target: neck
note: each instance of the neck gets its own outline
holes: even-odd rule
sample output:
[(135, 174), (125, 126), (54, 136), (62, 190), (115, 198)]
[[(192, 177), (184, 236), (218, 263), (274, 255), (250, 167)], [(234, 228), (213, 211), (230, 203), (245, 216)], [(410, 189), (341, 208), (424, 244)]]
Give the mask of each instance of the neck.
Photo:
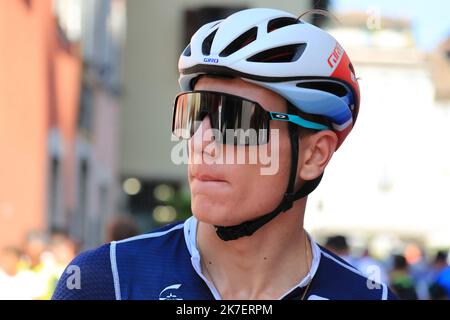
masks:
[(282, 213), (249, 237), (244, 237), (230, 241), (223, 241), (217, 236), (214, 226), (200, 222), (198, 226), (197, 240), (202, 259), (203, 272), (216, 287), (223, 299), (277, 299), (298, 283), (308, 273), (311, 262), (311, 254), (307, 255), (307, 249), (311, 252), (303, 226), (303, 219), (306, 203), (306, 198), (295, 202), (291, 209)]

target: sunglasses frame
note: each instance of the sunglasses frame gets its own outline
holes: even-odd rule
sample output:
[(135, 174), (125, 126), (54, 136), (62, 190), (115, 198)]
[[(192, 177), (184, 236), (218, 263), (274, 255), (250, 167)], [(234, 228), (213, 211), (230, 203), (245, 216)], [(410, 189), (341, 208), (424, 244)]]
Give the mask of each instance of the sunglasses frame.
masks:
[[(216, 94), (222, 96), (227, 96), (248, 102), (253, 104), (263, 112), (267, 117), (267, 129), (270, 133), (270, 120), (278, 121), (289, 122), (301, 127), (314, 130), (320, 131), (327, 130), (332, 130), (329, 126), (315, 122), (307, 120), (298, 115), (291, 114), (278, 112), (274, 112), (268, 111), (259, 103), (255, 101), (240, 96), (222, 92), (215, 91), (201, 90), (195, 90), (193, 91), (187, 91), (179, 93), (175, 98), (173, 105), (172, 128), (172, 135), (175, 127), (175, 118), (177, 106), (177, 102), (179, 98), (187, 94), (198, 93)], [(270, 134), (268, 134), (267, 139), (267, 144), (269, 142)], [(208, 112), (209, 117), (211, 112)], [(183, 138), (177, 137), (180, 139), (185, 139)]]

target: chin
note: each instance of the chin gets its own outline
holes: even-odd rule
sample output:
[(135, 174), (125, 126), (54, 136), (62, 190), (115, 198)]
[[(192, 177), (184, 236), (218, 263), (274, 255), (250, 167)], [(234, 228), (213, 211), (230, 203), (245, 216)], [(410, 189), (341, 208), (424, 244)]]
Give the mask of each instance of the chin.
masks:
[(235, 225), (240, 223), (234, 219), (233, 214), (233, 210), (228, 206), (223, 204), (213, 203), (210, 201), (202, 199), (193, 199), (192, 202), (191, 207), (193, 214), (198, 220), (207, 224), (213, 225), (224, 226), (230, 226)]

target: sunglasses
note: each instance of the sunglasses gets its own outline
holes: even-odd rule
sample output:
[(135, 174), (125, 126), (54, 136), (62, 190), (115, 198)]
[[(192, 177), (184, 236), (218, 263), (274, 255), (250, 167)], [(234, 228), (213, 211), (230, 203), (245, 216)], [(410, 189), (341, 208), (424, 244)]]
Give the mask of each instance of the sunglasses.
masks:
[(269, 142), (270, 121), (281, 121), (293, 123), (301, 127), (316, 130), (326, 130), (330, 129), (328, 126), (314, 122), (309, 121), (297, 115), (275, 112), (270, 112), (264, 109), (259, 103), (237, 96), (220, 92), (208, 91), (193, 91), (189, 92), (184, 92), (176, 96), (174, 104), (173, 115), (172, 130), (172, 134), (180, 139), (190, 139), (198, 129), (205, 116), (209, 116), (211, 127), (213, 130), (215, 140), (224, 144), (241, 145), (256, 145), (265, 144)]

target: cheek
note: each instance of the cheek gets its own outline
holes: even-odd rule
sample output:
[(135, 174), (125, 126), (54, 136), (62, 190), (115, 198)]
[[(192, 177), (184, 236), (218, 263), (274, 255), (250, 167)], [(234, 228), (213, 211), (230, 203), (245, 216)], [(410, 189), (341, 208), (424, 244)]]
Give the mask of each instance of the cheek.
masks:
[(257, 169), (253, 172), (252, 176), (245, 179), (247, 181), (248, 187), (246, 191), (246, 195), (249, 203), (253, 205), (251, 211), (254, 213), (255, 217), (272, 211), (278, 206), (286, 189), (288, 183), (290, 164), (290, 142), (281, 140), (276, 146), (272, 145), (269, 146), (269, 150), (271, 150), (269, 158), (271, 160), (264, 165), (260, 164)]
[[(235, 225), (255, 218), (273, 210), (278, 206), (287, 187), (290, 164), (290, 146), (288, 138), (286, 141), (280, 140), (278, 144), (272, 145), (272, 140), (268, 147), (268, 157), (263, 161), (262, 157), (258, 160), (264, 163), (250, 164), (232, 164), (222, 165), (229, 183), (220, 188), (199, 188), (195, 186), (195, 182), (190, 182), (192, 199), (191, 204), (194, 215), (200, 220), (206, 223), (218, 225)], [(249, 147), (247, 155), (261, 152), (255, 147)], [(261, 173), (266, 171), (266, 175)]]

